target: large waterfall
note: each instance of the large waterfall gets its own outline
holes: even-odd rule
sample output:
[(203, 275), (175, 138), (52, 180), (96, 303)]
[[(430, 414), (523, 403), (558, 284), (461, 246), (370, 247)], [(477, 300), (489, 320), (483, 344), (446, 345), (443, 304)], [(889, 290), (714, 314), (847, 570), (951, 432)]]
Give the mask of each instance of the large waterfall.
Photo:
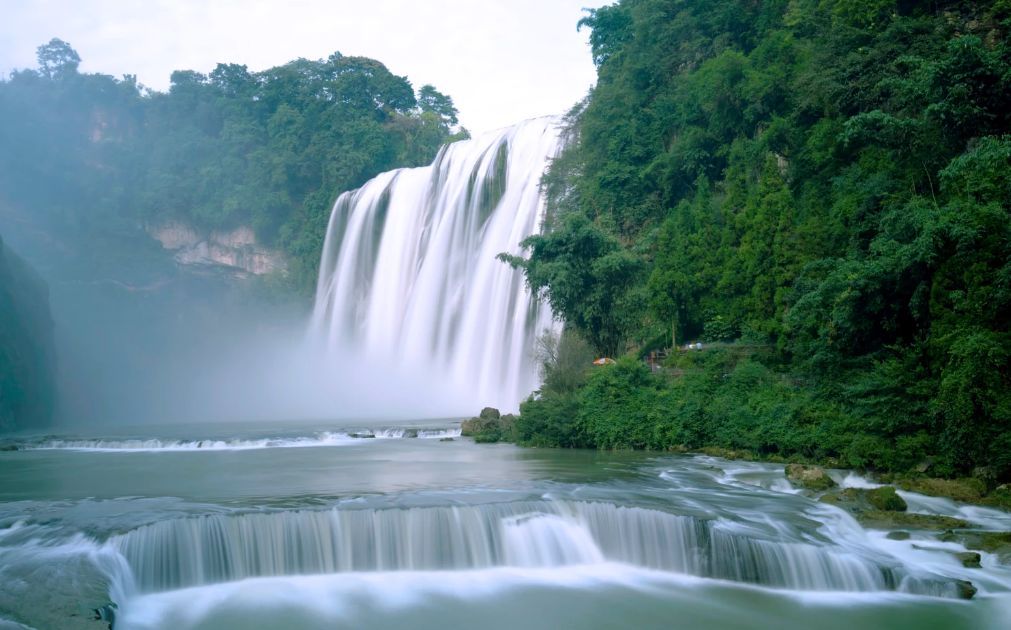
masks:
[(543, 118), (444, 147), (431, 166), (385, 172), (358, 189), (339, 196), (329, 222), (321, 263), (312, 326), (313, 338), (336, 363), (357, 355), (398, 366), (450, 391), (471, 407), (491, 405), (511, 410), (538, 384), (533, 352), (536, 335), (553, 324), (548, 308), (536, 302), (525, 287), (522, 273), (497, 260), (498, 253), (520, 254), (519, 242), (539, 230), (545, 208), (538, 184), (547, 164), (561, 146), (557, 119)]

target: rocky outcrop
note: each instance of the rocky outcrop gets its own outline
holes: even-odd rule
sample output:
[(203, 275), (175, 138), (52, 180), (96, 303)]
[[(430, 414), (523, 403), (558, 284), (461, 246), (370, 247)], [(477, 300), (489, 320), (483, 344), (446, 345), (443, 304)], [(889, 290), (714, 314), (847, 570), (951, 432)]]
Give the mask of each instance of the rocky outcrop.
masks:
[(181, 265), (219, 266), (242, 273), (257, 275), (273, 273), (286, 273), (287, 261), (281, 252), (263, 246), (257, 242), (254, 231), (249, 226), (241, 226), (229, 231), (214, 231), (206, 234), (187, 224), (180, 222), (171, 222), (148, 227), (147, 232), (162, 244), (163, 248), (173, 252), (174, 259)]

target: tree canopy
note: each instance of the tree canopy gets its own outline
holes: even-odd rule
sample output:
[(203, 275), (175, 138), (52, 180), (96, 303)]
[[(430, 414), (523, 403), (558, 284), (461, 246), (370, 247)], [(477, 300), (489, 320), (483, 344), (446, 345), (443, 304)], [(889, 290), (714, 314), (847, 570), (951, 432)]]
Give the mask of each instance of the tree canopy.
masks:
[(134, 78), (78, 73), (79, 56), (68, 43), (55, 38), (38, 49), (38, 68), (15, 71), (0, 85), (0, 201), (11, 211), (19, 208), (54, 231), (130, 232), (139, 226), (180, 219), (206, 231), (251, 224), (260, 240), (283, 249), (292, 261), (289, 282), (307, 292), (314, 284), (327, 218), (335, 197), (387, 169), (428, 164), (442, 144), (467, 134), (459, 126), (452, 100), (428, 84), (416, 93), (408, 79), (391, 73), (380, 61), (337, 53), (320, 60), (300, 59), (257, 73), (240, 64), (220, 63), (207, 75), (187, 69), (174, 72), (167, 93), (146, 90)]
[(1011, 6), (1006, 3), (803, 0), (756, 2), (742, 0), (625, 0), (589, 12), (580, 24), (588, 28), (599, 83), (569, 118), (571, 142), (545, 178), (550, 218), (548, 233), (527, 240), (526, 278), (568, 325), (605, 354), (637, 353), (694, 340), (758, 345), (773, 350), (759, 362), (794, 383), (819, 392), (812, 404), (839, 410), (822, 454), (885, 469), (932, 456), (948, 474), (990, 466), (1011, 476), (1011, 215), (1011, 108)]

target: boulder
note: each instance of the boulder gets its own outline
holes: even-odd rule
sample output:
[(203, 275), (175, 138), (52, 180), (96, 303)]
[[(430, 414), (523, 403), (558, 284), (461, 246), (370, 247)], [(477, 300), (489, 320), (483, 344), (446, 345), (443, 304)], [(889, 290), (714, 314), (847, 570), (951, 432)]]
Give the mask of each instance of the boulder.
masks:
[(877, 488), (866, 490), (866, 496), (869, 502), (875, 509), (885, 511), (906, 511), (908, 507), (904, 499), (896, 493), (895, 487), (890, 486), (882, 486)]
[(483, 420), (497, 420), (502, 416), (497, 408), (485, 407), (480, 411), (479, 418)]
[(418, 429), (405, 429), (403, 433), (403, 438), (418, 438)]
[(972, 599), (977, 592), (977, 590), (972, 583), (966, 580), (956, 580), (955, 582), (957, 595), (959, 598), (967, 600)]
[(953, 552), (954, 557), (959, 560), (964, 567), (969, 568), (981, 568), (981, 557), (979, 553), (969, 551), (967, 552)]
[(836, 484), (828, 475), (823, 468), (816, 466), (808, 466), (800, 464), (788, 464), (785, 469), (786, 478), (793, 484), (812, 491), (818, 492), (827, 490), (836, 486)]
[(822, 502), (837, 506), (855, 515), (868, 511), (894, 511), (901, 512), (907, 509), (906, 502), (896, 493), (895, 488), (888, 485), (873, 489), (855, 488), (848, 488), (826, 492), (819, 500)]
[(891, 540), (901, 541), (910, 540), (910, 533), (902, 530), (896, 531), (890, 531), (885, 537)]
[(452, 437), (444, 437), (439, 439), (440, 442), (451, 442), (456, 440)]

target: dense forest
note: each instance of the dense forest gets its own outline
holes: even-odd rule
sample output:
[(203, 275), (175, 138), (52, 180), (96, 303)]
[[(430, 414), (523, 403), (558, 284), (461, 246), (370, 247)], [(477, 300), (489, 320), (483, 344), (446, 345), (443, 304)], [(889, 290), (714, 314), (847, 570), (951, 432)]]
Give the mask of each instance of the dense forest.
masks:
[(0, 431), (22, 428), (47, 423), (51, 420), (55, 398), (55, 358), (52, 321), (48, 300), (48, 289), (42, 278), (18, 256), (11, 251), (0, 237)]
[[(568, 117), (570, 143), (543, 181), (549, 197), (548, 231), (527, 241), (527, 259), (511, 258), (568, 326), (562, 340), (546, 340), (545, 386), (523, 406), (512, 437), (526, 444), (615, 448), (694, 449), (705, 447), (744, 450), (760, 457), (811, 460), (880, 471), (928, 470), (935, 475), (974, 474), (990, 484), (1011, 477), (1011, 92), (1011, 2), (800, 0), (625, 0), (589, 13), (580, 25), (588, 28), (599, 84)], [(589, 372), (581, 368), (593, 354), (626, 358)], [(642, 360), (649, 352), (680, 345), (652, 369)], [(688, 342), (702, 342), (702, 350), (685, 351)]]
[(284, 284), (307, 293), (313, 285), (330, 209), (338, 193), (359, 186), (378, 173), (396, 167), (428, 164), (445, 141), (467, 135), (458, 125), (453, 101), (428, 84), (415, 91), (406, 78), (392, 74), (380, 61), (335, 53), (323, 61), (301, 59), (257, 73), (237, 64), (220, 64), (207, 75), (187, 70), (173, 72), (168, 93), (146, 90), (134, 77), (79, 73), (80, 56), (68, 43), (55, 39), (38, 48), (38, 68), (15, 71), (0, 83), (0, 210), (15, 221), (30, 223), (52, 235), (52, 239), (92, 237), (97, 250), (111, 238), (116, 250), (150, 224), (179, 219), (202, 230), (253, 226), (259, 240), (287, 253), (291, 270)]

